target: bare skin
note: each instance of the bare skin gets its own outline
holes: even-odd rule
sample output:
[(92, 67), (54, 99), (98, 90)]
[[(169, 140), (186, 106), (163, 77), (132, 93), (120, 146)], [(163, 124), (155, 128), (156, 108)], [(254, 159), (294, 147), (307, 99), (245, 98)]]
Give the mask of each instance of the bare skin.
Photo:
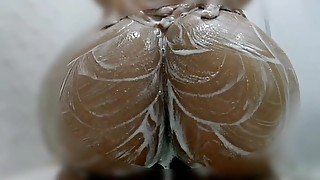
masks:
[[(242, 9), (252, 0), (163, 0), (159, 1), (155, 0), (154, 1), (146, 0), (137, 0), (133, 1), (123, 0), (96, 0), (97, 3), (100, 4), (103, 9), (105, 13), (105, 16), (109, 18), (108, 22), (112, 23), (118, 20), (119, 18), (127, 16), (135, 13), (141, 10), (158, 8), (163, 6), (170, 5), (183, 4), (187, 4), (191, 5), (190, 8), (208, 5), (222, 5), (228, 7), (232, 9)], [(209, 9), (208, 13), (211, 10), (210, 7), (206, 7)]]
[[(211, 0), (165, 7), (158, 10), (141, 11), (98, 33), (92, 40), (89, 46), (83, 49), (78, 56), (63, 63), (65, 74), (54, 81), (62, 81), (59, 93), (61, 116), (58, 123), (60, 142), (64, 148), (63, 155), (66, 165), (93, 173), (102, 174), (107, 170), (132, 169), (132, 165), (149, 167), (160, 161), (168, 149), (164, 140), (172, 140), (175, 154), (191, 167), (204, 166), (221, 175), (243, 176), (267, 173), (270, 169), (267, 155), (264, 151), (270, 144), (270, 140), (275, 136), (288, 107), (286, 100), (298, 95), (297, 82), (289, 60), (280, 48), (258, 28), (234, 10), (242, 8), (248, 1), (217, 1)], [(170, 126), (171, 132), (164, 131)], [(289, 92), (290, 87), (295, 91)], [(169, 139), (168, 132), (173, 138)], [(232, 9), (227, 11), (222, 8)]]

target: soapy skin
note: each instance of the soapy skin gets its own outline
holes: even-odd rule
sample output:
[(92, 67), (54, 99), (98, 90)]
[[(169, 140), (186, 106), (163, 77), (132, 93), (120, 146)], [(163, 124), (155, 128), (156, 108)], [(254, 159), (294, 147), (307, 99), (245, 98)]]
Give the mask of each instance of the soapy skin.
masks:
[(239, 10), (249, 1), (214, 1), (199, 1), (195, 3), (166, 6), (159, 9), (140, 11), (100, 31), (87, 51), (65, 64), (65, 72), (60, 78), (58, 117), (56, 122), (59, 136), (55, 138), (61, 145), (60, 153), (66, 164), (100, 174), (108, 170), (129, 168), (133, 166), (150, 167), (156, 163), (161, 163), (166, 166), (165, 160), (177, 156), (191, 167), (208, 167), (218, 174), (243, 175), (268, 172), (269, 161), (266, 152), (281, 129), (282, 124), (293, 107), (298, 102), (299, 92), (297, 79), (288, 58), (275, 42), (250, 21)]

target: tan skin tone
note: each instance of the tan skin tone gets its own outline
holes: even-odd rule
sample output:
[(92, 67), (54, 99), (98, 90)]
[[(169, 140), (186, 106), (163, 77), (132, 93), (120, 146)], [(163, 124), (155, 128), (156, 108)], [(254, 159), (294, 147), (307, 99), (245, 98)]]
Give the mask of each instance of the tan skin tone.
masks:
[(162, 6), (169, 5), (178, 4), (183, 2), (183, 0), (164, 0), (160, 1), (156, 0), (155, 1), (145, 0), (136, 0), (132, 1), (128, 0), (96, 0), (97, 3), (101, 5), (108, 14), (115, 13), (117, 13), (121, 16), (126, 16), (141, 10), (147, 9), (158, 8)]
[(120, 15), (118, 16), (124, 16), (129, 15), (140, 10), (156, 8), (167, 5), (172, 5), (182, 3), (194, 4), (198, 6), (202, 4), (222, 4), (233, 9), (242, 9), (252, 0), (163, 0), (159, 1), (155, 0), (154, 1), (146, 0), (137, 0), (133, 1), (123, 0), (96, 0), (97, 3), (101, 5), (101, 7), (103, 7), (107, 14), (110, 14), (115, 13)]
[[(182, 2), (178, 0), (166, 1), (162, 3), (156, 2), (158, 3), (153, 3), (149, 1), (147, 4), (144, 0), (139, 0), (132, 3), (134, 1), (118, 0), (113, 1), (107, 0), (108, 1), (100, 0), (96, 0), (102, 5), (103, 5), (107, 12), (111, 13), (110, 8), (111, 10), (110, 6), (115, 8), (111, 11), (113, 12), (117, 12), (119, 17), (123, 17), (124, 16), (135, 12), (141, 9), (147, 9), (155, 7), (159, 7), (168, 4), (175, 4), (180, 3)], [(221, 4), (232, 9), (241, 9), (245, 7), (250, 1), (251, 0), (226, 0), (222, 3), (221, 1), (215, 0), (200, 0), (195, 2), (196, 5), (210, 3), (217, 4)], [(243, 162), (239, 162), (237, 163), (241, 163)]]
[(194, 3), (199, 5), (204, 4), (215, 4), (224, 5), (229, 7), (233, 9), (241, 9), (245, 8), (246, 5), (250, 3), (251, 0), (186, 0), (185, 3)]

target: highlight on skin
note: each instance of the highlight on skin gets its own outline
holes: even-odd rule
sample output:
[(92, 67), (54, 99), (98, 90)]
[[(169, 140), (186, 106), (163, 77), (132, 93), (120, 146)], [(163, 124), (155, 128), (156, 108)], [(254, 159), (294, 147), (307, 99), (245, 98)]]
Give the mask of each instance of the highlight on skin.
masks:
[[(156, 10), (147, 10), (132, 14), (113, 25), (100, 31), (92, 40), (90, 46), (74, 59), (68, 59), (64, 68), (65, 72), (54, 81), (60, 83), (56, 95), (59, 100), (59, 116), (56, 120), (57, 128), (56, 139), (60, 144), (60, 156), (63, 156), (64, 163), (91, 172), (103, 174), (106, 170), (121, 169), (130, 169), (137, 166), (150, 167), (159, 162), (166, 168), (173, 157), (178, 157), (190, 167), (208, 167), (218, 174), (246, 175), (268, 171), (269, 165), (268, 149), (281, 131), (284, 122), (299, 100), (299, 86), (294, 70), (287, 56), (273, 40), (236, 10), (243, 8), (250, 1), (246, 0), (241, 1), (227, 0), (222, 4), (218, 1), (196, 1), (191, 5), (185, 4), (166, 6)], [(152, 6), (139, 1), (127, 11)], [(100, 1), (107, 3), (119, 6), (115, 1)], [(226, 11), (219, 4), (231, 9)]]

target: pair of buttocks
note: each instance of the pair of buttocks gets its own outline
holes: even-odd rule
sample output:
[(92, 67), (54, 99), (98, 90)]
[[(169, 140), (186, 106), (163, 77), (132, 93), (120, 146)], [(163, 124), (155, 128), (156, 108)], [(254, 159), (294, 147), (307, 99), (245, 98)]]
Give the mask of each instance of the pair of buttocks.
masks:
[[(130, 16), (103, 30), (99, 38), (103, 39), (92, 49), (70, 63), (68, 71), (61, 88), (62, 121), (60, 123), (64, 130), (62, 134), (70, 140), (65, 142), (70, 152), (76, 153), (81, 146), (86, 157), (100, 157), (99, 162), (107, 167), (113, 164), (120, 164), (149, 166), (159, 161), (168, 151), (164, 140), (172, 135), (173, 152), (191, 166), (195, 164), (212, 167), (220, 171), (238, 171), (239, 167), (254, 172), (260, 163), (249, 158), (251, 154), (265, 148), (279, 125), (286, 109), (287, 85), (284, 78), (289, 75), (283, 68), (282, 59), (278, 60), (274, 55), (279, 52), (271, 51), (266, 42), (271, 42), (244, 17), (236, 13), (220, 10), (220, 6), (195, 7), (184, 5), (180, 5), (157, 10), (143, 11), (135, 15)], [(171, 132), (164, 131), (170, 126)], [(169, 119), (169, 123), (165, 123), (165, 117)], [(165, 109), (169, 112), (165, 115)]]

